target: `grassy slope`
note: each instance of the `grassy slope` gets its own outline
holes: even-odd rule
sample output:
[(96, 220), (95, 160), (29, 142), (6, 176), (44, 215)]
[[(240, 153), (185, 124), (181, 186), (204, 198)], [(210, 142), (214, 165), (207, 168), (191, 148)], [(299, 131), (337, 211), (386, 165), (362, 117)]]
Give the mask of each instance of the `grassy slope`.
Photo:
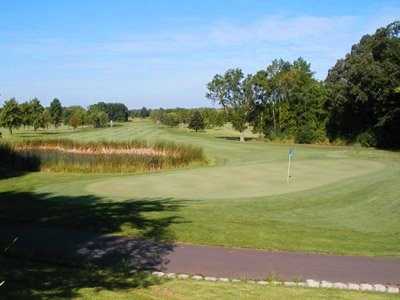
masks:
[[(156, 200), (167, 199), (172, 196), (179, 197), (179, 209), (172, 214), (179, 216), (179, 222), (172, 222), (169, 229), (180, 242), (269, 249), (367, 255), (400, 255), (400, 220), (397, 214), (400, 209), (400, 157), (397, 153), (345, 147), (296, 146), (296, 181), (288, 188), (281, 178), (285, 173), (288, 146), (270, 144), (254, 141), (243, 144), (222, 137), (231, 137), (237, 135), (228, 128), (195, 134), (183, 129), (173, 129), (158, 127), (150, 122), (137, 121), (133, 124), (99, 130), (67, 131), (47, 135), (53, 137), (66, 137), (82, 140), (96, 140), (100, 139), (123, 140), (134, 138), (153, 140), (161, 139), (194, 144), (202, 146), (214, 166), (199, 169), (171, 171), (143, 176), (87, 175), (72, 175), (32, 174), (0, 181), (0, 191), (15, 190), (19, 191), (26, 190), (72, 196), (95, 194), (111, 201), (142, 200), (147, 197)], [(142, 212), (147, 218), (165, 218), (172, 212), (151, 212)], [(120, 225), (119, 233), (128, 234), (139, 230), (130, 224)], [(32, 137), (33, 133), (19, 132), (18, 137)]]

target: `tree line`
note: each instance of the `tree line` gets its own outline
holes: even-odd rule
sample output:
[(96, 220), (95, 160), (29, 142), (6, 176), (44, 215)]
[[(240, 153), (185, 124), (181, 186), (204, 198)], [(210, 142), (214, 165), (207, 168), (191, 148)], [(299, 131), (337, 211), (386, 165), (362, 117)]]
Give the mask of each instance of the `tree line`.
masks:
[(271, 139), (280, 138), (286, 139), (292, 138), (299, 143), (313, 143), (328, 140), (332, 142), (342, 141), (348, 143), (358, 142), (365, 146), (400, 147), (400, 22), (397, 21), (377, 30), (375, 34), (363, 36), (359, 43), (353, 46), (350, 53), (336, 63), (329, 71), (327, 78), (323, 81), (316, 80), (309, 63), (301, 58), (291, 62), (280, 59), (274, 61), (264, 69), (245, 76), (241, 69), (229, 69), (223, 74), (216, 74), (208, 84), (206, 97), (222, 106), (234, 128), (241, 133), (241, 140), (244, 141), (243, 133), (250, 124), (254, 132)]
[(191, 129), (196, 130), (194, 131), (202, 130), (206, 128), (211, 128), (223, 126), (227, 122), (229, 121), (224, 111), (220, 109), (212, 108), (208, 108), (178, 108), (166, 109), (160, 108), (151, 110), (149, 117), (157, 123), (163, 124), (168, 126), (173, 127), (177, 126), (181, 124), (186, 125)]
[(49, 107), (44, 107), (41, 103), (39, 99), (35, 98), (29, 101), (25, 102), (19, 104), (14, 97), (6, 101), (0, 111), (0, 126), (8, 128), (11, 134), (15, 128), (32, 126), (35, 131), (40, 128), (47, 129), (51, 125), (57, 128), (62, 124), (69, 126), (75, 129), (81, 126), (92, 126), (96, 128), (109, 126), (110, 121), (124, 122), (128, 120), (129, 113), (127, 107), (121, 103), (110, 103), (100, 102), (89, 106), (87, 109), (81, 106), (75, 106), (63, 107), (59, 99), (55, 98), (52, 100)]
[(85, 125), (100, 127), (108, 126), (109, 121), (127, 121), (129, 117), (152, 118), (155, 122), (170, 126), (176, 126), (183, 124), (196, 131), (221, 126), (228, 122), (240, 133), (240, 140), (244, 142), (244, 131), (249, 128), (262, 137), (269, 139), (293, 139), (298, 143), (338, 142), (345, 143), (359, 143), (366, 146), (398, 148), (400, 144), (400, 23), (396, 21), (370, 35), (364, 35), (357, 44), (353, 45), (350, 52), (330, 69), (325, 80), (321, 81), (316, 79), (309, 63), (301, 57), (291, 62), (277, 59), (263, 69), (246, 76), (240, 68), (229, 69), (225, 73), (215, 75), (207, 85), (207, 98), (220, 105), (222, 109), (208, 108), (197, 108), (151, 109), (145, 108), (129, 110), (124, 104), (100, 102), (90, 106), (86, 109), (80, 106), (62, 107), (59, 99), (54, 99), (48, 108), (44, 108), (37, 99), (19, 104), (13, 99), (6, 101), (0, 112), (0, 125), (11, 130), (20, 126), (31, 126), (35, 129), (44, 128), (51, 124), (57, 127), (62, 123), (76, 128)]

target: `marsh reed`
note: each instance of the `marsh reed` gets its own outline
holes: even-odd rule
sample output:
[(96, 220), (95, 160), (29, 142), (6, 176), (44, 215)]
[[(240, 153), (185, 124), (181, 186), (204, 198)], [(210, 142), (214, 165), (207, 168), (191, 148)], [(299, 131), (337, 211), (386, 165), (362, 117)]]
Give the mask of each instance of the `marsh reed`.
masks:
[(189, 145), (176, 144), (172, 142), (167, 142), (161, 141), (150, 143), (143, 141), (134, 140), (125, 142), (111, 142), (107, 141), (91, 142), (80, 142), (67, 139), (34, 139), (4, 143), (0, 143), (0, 156), (1, 160), (7, 161), (19, 168), (26, 167), (27, 170), (32, 169), (30, 166), (33, 162), (37, 169), (43, 171), (66, 172), (103, 173), (121, 173), (155, 171), (163, 169), (183, 167), (193, 163), (201, 163), (205, 162), (205, 157), (201, 148)]

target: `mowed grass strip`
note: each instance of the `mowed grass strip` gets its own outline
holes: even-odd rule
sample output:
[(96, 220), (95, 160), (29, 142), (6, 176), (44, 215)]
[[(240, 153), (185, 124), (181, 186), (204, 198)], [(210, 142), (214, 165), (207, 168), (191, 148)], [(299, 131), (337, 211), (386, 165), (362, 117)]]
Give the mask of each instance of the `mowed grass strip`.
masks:
[(283, 287), (268, 287), (245, 283), (215, 283), (173, 280), (159, 285), (150, 286), (152, 287), (121, 291), (115, 290), (106, 290), (90, 288), (85, 288), (78, 290), (76, 299), (95, 299), (99, 300), (108, 299), (117, 299), (126, 300), (130, 299), (143, 300), (163, 299), (164, 300), (206, 300), (210, 299), (233, 300), (259, 300), (263, 299), (274, 300), (285, 300), (289, 299), (304, 300), (323, 300), (327, 299), (348, 300), (383, 300), (398, 299), (397, 295), (384, 295), (377, 293), (373, 293), (321, 289), (289, 288)]
[[(400, 256), (400, 219), (397, 214), (400, 209), (400, 153), (353, 147), (340, 147), (285, 145), (278, 145), (255, 141), (243, 143), (226, 138), (229, 132), (227, 128), (223, 128), (223, 134), (219, 134), (219, 128), (196, 134), (184, 129), (169, 128), (157, 125), (149, 121), (137, 121), (118, 127), (95, 131), (86, 130), (60, 134), (78, 140), (96, 140), (99, 136), (113, 141), (113, 132), (118, 129), (117, 139), (145, 138), (141, 131), (149, 133), (149, 142), (161, 136), (165, 139), (200, 146), (204, 149), (208, 159), (216, 163), (212, 166), (164, 172), (142, 176), (85, 175), (61, 174), (55, 176), (44, 173), (32, 174), (0, 181), (0, 191), (14, 190), (21, 191), (27, 190), (36, 193), (48, 193), (49, 197), (57, 196), (61, 209), (64, 197), (72, 196), (76, 199), (85, 199), (85, 195), (96, 195), (99, 202), (149, 201), (162, 203), (166, 198), (179, 201), (179, 207), (173, 213), (165, 211), (142, 211), (141, 216), (154, 220), (175, 216), (168, 229), (179, 242), (221, 246), (343, 254), (380, 256), (385, 255)], [(296, 148), (293, 169), (294, 181), (286, 185), (287, 152), (289, 148)], [(112, 233), (125, 235), (140, 234), (141, 229), (128, 222), (114, 228)], [(68, 227), (68, 220), (63, 220), (62, 226)]]

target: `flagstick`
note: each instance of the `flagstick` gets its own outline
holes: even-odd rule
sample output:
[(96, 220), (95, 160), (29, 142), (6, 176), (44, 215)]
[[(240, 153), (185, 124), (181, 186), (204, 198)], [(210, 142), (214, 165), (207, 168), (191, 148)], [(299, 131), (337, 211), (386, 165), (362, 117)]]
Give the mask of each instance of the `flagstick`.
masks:
[(288, 158), (289, 158), (288, 162), (288, 166), (287, 179), (287, 183), (289, 183), (290, 178), (290, 174), (291, 160), (291, 155), (289, 155)]

